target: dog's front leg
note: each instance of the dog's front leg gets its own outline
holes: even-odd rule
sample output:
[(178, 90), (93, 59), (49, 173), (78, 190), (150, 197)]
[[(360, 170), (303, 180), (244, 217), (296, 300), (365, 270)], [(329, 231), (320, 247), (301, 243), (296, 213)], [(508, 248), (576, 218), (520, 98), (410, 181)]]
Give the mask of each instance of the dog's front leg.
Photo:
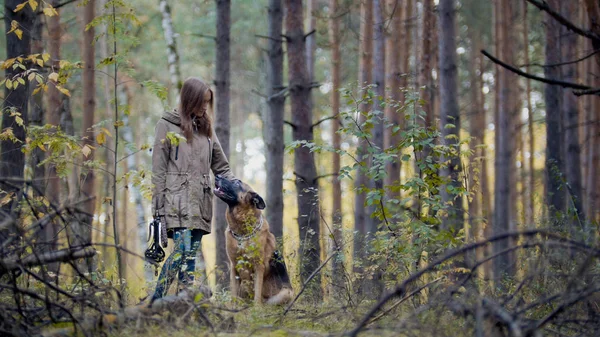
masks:
[(265, 269), (264, 264), (263, 266), (262, 263), (256, 267), (254, 283), (254, 302), (257, 306), (262, 304), (262, 294), (264, 275)]
[(230, 289), (232, 297), (237, 298), (241, 297), (240, 296), (239, 289), (240, 285), (240, 281), (236, 271), (235, 266), (232, 262), (231, 264), (230, 277)]

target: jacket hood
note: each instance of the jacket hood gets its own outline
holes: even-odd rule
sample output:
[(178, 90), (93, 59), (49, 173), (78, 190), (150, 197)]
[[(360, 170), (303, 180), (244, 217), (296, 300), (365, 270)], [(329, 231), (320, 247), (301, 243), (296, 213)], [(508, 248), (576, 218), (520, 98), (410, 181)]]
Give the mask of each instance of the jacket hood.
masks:
[(162, 118), (175, 125), (180, 126), (181, 124), (181, 119), (178, 111), (176, 110), (172, 110), (174, 111), (167, 111), (163, 113)]

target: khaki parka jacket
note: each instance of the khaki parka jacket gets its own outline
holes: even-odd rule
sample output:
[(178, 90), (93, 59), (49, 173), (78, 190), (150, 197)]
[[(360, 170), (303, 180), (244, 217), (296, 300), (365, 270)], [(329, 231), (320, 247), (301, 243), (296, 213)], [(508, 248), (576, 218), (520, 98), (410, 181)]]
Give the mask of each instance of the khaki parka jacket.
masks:
[(213, 192), (210, 174), (211, 170), (216, 175), (221, 175), (230, 179), (234, 178), (231, 172), (228, 161), (214, 132), (212, 138), (194, 131), (193, 142), (186, 142), (184, 138), (180, 137), (181, 141), (176, 146), (168, 140), (167, 133), (172, 132), (182, 136), (182, 131), (180, 127), (180, 117), (177, 111), (164, 113), (156, 125), (154, 145), (152, 152), (152, 182), (154, 186), (153, 191), (152, 206), (153, 216), (157, 212), (166, 225), (168, 229), (179, 228), (200, 229), (206, 232), (210, 232), (213, 209)]

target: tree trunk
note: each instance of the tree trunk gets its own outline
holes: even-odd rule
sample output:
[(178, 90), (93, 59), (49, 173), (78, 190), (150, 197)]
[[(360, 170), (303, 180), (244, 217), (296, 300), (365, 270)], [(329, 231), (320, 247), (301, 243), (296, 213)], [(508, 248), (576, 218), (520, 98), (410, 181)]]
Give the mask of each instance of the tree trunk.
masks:
[[(0, 176), (7, 177), (23, 178), (24, 172), (25, 160), (24, 153), (20, 151), (22, 146), (25, 142), (26, 135), (25, 128), (28, 122), (28, 115), (29, 85), (27, 79), (24, 77), (26, 85), (20, 85), (15, 89), (11, 90), (5, 87), (5, 99), (2, 105), (3, 112), (12, 109), (21, 114), (24, 124), (19, 126), (16, 122), (16, 117), (6, 113), (2, 116), (2, 128), (0, 132), (4, 132), (8, 128), (12, 128), (13, 134), (21, 142), (15, 142), (8, 140), (1, 142), (1, 155)], [(14, 20), (18, 22), (23, 33), (22, 38), (20, 40), (14, 32), (6, 35), (6, 54), (7, 58), (14, 58), (18, 56), (25, 56), (31, 54), (31, 29), (33, 22), (33, 14), (28, 6), (22, 10), (16, 13), (12, 10), (23, 1), (16, 0), (7, 0), (4, 2), (5, 8), (4, 13), (4, 17), (6, 32), (10, 31), (11, 27), (11, 22)], [(20, 68), (14, 69), (10, 67), (5, 70), (5, 78), (17, 81), (15, 76), (21, 73)], [(15, 192), (18, 190), (2, 184), (1, 188), (8, 193)], [(10, 213), (12, 203), (8, 203), (1, 208), (6, 214)]]
[[(403, 6), (395, 0), (387, 0), (387, 14), (390, 20), (388, 24), (388, 35), (386, 39), (385, 54), (385, 67), (387, 75), (385, 81), (386, 85), (389, 89), (389, 97), (392, 102), (401, 102), (402, 98), (400, 60), (402, 44), (402, 16)], [(397, 159), (386, 164), (386, 174), (384, 184), (387, 187), (400, 184), (400, 179), (401, 161)], [(394, 104), (390, 104), (385, 107), (384, 115), (388, 121), (402, 130), (404, 120), (402, 112), (397, 109)], [(398, 144), (400, 140), (400, 132), (393, 133), (391, 128), (389, 127), (384, 129), (384, 148), (386, 149)], [(386, 194), (390, 198), (400, 199), (400, 193), (388, 191)]]
[[(44, 196), (45, 188), (45, 173), (46, 175), (45, 165), (39, 165), (45, 158), (45, 152), (39, 148), (35, 148), (31, 153), (30, 164), (35, 178), (33, 184), (37, 195)], [(41, 126), (44, 125), (44, 117), (45, 113), (43, 99), (43, 90), (39, 91), (36, 95), (32, 96), (32, 93), (36, 86), (30, 85), (29, 88), (29, 125)], [(44, 16), (40, 15), (34, 15), (34, 20), (31, 33), (31, 53), (36, 54), (42, 54), (44, 51), (43, 34), (44, 24)], [(34, 68), (42, 73), (43, 69), (35, 64)]]
[[(476, 190), (469, 205), (469, 227), (468, 236), (470, 243), (483, 238), (480, 234), (484, 225), (481, 212), (481, 204), (483, 200), (480, 187), (481, 181), (481, 173), (484, 168), (479, 158), (483, 158), (483, 150), (481, 146), (484, 144), (484, 127), (483, 129), (481, 119), (485, 119), (484, 111), (480, 110), (482, 106), (480, 102), (481, 96), (481, 86), (479, 83), (480, 77), (477, 72), (481, 69), (479, 65), (481, 61), (480, 55), (481, 44), (480, 35), (476, 34), (469, 34), (469, 38), (471, 43), (469, 76), (470, 88), (471, 105), (469, 126), (472, 139), (469, 146), (473, 152), (471, 159), (471, 167), (469, 171), (469, 188)], [(479, 257), (483, 257), (482, 253)]]
[[(372, 130), (372, 143), (375, 147), (373, 155), (382, 153), (384, 142), (383, 104), (385, 103), (385, 91), (386, 87), (385, 78), (385, 32), (387, 21), (384, 21), (385, 0), (373, 0), (373, 19), (374, 25), (373, 46), (373, 60), (372, 64), (373, 68), (372, 72), (373, 76), (374, 92), (375, 96), (373, 100), (373, 113), (382, 113), (375, 118), (375, 123)], [(380, 220), (372, 215), (380, 206), (379, 203), (374, 203), (369, 212), (371, 216), (368, 217), (367, 226), (367, 231), (373, 234), (377, 232)], [(383, 179), (376, 179), (371, 182), (371, 187), (379, 190), (383, 189)], [(371, 168), (376, 164), (373, 160)]]
[[(493, 234), (496, 235), (510, 231), (510, 217), (512, 213), (511, 207), (513, 204), (510, 199), (510, 194), (512, 186), (510, 186), (511, 176), (512, 157), (511, 148), (511, 102), (510, 91), (507, 74), (505, 70), (501, 69), (499, 76), (499, 103), (496, 130), (495, 181), (495, 194), (494, 221)], [(513, 265), (510, 256), (504, 254), (494, 260), (494, 276), (498, 279), (506, 275), (510, 276), (514, 275)], [(496, 12), (501, 32), (501, 39), (500, 46), (503, 51), (510, 42), (508, 38), (507, 31), (508, 27), (507, 23), (508, 19), (506, 15), (507, 11)], [(510, 244), (509, 240), (501, 240), (496, 243), (493, 248), (495, 253), (507, 249)], [(499, 7), (502, 11), (506, 6), (511, 6), (510, 1), (504, 0)], [(503, 58), (509, 53), (503, 52)]]
[[(458, 86), (457, 75), (455, 21), (455, 0), (440, 0), (439, 5), (439, 35), (440, 79), (440, 94), (441, 96), (440, 117), (442, 125), (442, 141), (445, 145), (454, 147), (459, 143), (460, 120), (458, 102), (458, 94), (457, 90)], [(442, 228), (446, 230), (452, 229), (456, 232), (462, 228), (463, 222), (462, 197), (458, 197), (452, 194), (447, 192), (447, 188), (442, 188), (442, 202), (452, 202), (448, 210), (448, 216), (442, 220)], [(461, 169), (461, 165), (458, 152), (449, 159), (450, 161), (448, 167), (442, 170), (441, 176), (448, 177), (451, 179), (450, 185), (458, 189), (462, 185), (459, 176)], [(447, 124), (453, 124), (455, 127), (448, 127)], [(448, 140), (447, 136), (453, 136), (454, 138)]]
[[(528, 146), (529, 158), (529, 170), (527, 195), (526, 216), (526, 224), (530, 226), (534, 224), (535, 206), (534, 200), (535, 190), (535, 158), (534, 154), (535, 150), (535, 139), (533, 127), (533, 108), (531, 100), (531, 79), (525, 79), (526, 83), (526, 95), (528, 115), (528, 138), (529, 142)], [(530, 61), (529, 54), (529, 43), (528, 10), (527, 2), (522, 2), (523, 18), (523, 25), (524, 61), (526, 65), (526, 72), (530, 73), (529, 66)]]
[[(57, 9), (59, 15), (57, 15), (47, 18), (48, 25), (49, 43), (48, 48), (51, 60), (52, 70), (50, 71), (58, 72), (59, 68), (61, 36), (60, 17), (60, 9)], [(48, 95), (48, 124), (56, 126), (60, 126), (61, 94), (54, 84), (49, 84), (47, 93)], [(55, 165), (48, 165), (48, 181), (46, 197), (53, 203), (59, 204), (61, 199), (61, 186), (59, 178), (57, 175)], [(57, 249), (58, 224), (52, 222), (51, 225), (46, 226), (44, 230), (44, 241), (48, 243), (48, 250), (52, 251)], [(58, 1), (54, 0), (52, 4), (57, 5)]]
[(402, 20), (404, 24), (402, 34), (402, 39), (404, 42), (404, 48), (400, 48), (402, 66), (401, 71), (403, 75), (401, 79), (401, 85), (404, 89), (408, 87), (408, 79), (410, 72), (410, 61), (412, 41), (412, 23), (409, 22), (412, 20), (413, 4), (414, 0), (406, 0), (404, 3), (404, 8), (402, 14)]
[[(339, 116), (340, 104), (340, 96), (339, 91), (341, 83), (340, 79), (341, 67), (340, 44), (340, 22), (338, 0), (329, 0), (330, 17), (329, 24), (329, 38), (332, 51), (331, 62), (332, 60), (332, 92), (331, 96), (332, 116), (337, 116), (333, 120), (331, 128), (331, 135), (333, 142), (333, 148), (337, 150), (341, 149), (341, 137), (338, 131), (341, 125)], [(332, 153), (332, 157), (334, 178), (332, 180), (332, 232), (332, 249), (339, 249), (338, 254), (338, 258), (334, 258), (332, 265), (332, 286), (341, 286), (343, 282), (344, 267), (342, 263), (344, 259), (344, 252), (342, 248), (342, 199), (341, 182), (337, 175), (340, 171), (340, 155), (337, 153)], [(332, 296), (338, 292), (334, 289)]]
[[(555, 85), (545, 84), (544, 95), (546, 110), (546, 197), (550, 215), (552, 216), (557, 212), (563, 212), (566, 206), (565, 197), (565, 189), (562, 183), (562, 169), (563, 165), (562, 161), (561, 140), (562, 125), (561, 112), (561, 88)], [(561, 50), (559, 38), (560, 34), (560, 24), (546, 13), (545, 17), (546, 37), (545, 64), (556, 64), (561, 62)], [(557, 67), (545, 67), (544, 71), (546, 78), (560, 78), (560, 69)], [(558, 8), (559, 0), (551, 0), (547, 3), (553, 8)]]
[(435, 29), (435, 21), (433, 0), (423, 0), (423, 20), (422, 45), (420, 61), (419, 80), (419, 87), (423, 88), (423, 92), (422, 97), (424, 101), (422, 109), (426, 112), (425, 121), (425, 127), (432, 127), (434, 122), (433, 108), (433, 92), (435, 89), (431, 73), (432, 71), (432, 53), (433, 49), (432, 42), (433, 36), (436, 34)]
[(171, 10), (167, 0), (160, 0), (159, 3), (160, 10), (162, 14), (162, 25), (164, 36), (167, 46), (167, 57), (172, 90), (168, 92), (176, 91), (176, 97), (179, 97), (178, 93), (182, 86), (182, 82), (179, 61), (179, 57), (176, 44), (175, 33), (171, 17)]
[[(95, 97), (95, 80), (94, 76), (95, 58), (95, 48), (94, 39), (95, 31), (93, 27), (85, 30), (85, 27), (94, 19), (95, 13), (95, 0), (90, 0), (83, 8), (83, 27), (84, 27), (82, 51), (84, 67), (82, 74), (83, 90), (83, 118), (82, 133), (84, 136), (83, 145), (94, 146), (95, 140), (94, 132), (92, 128), (94, 124), (94, 116), (96, 104)], [(95, 212), (95, 200), (90, 200), (83, 205), (83, 209), (91, 216), (84, 216), (80, 230), (82, 236), (82, 240), (81, 244), (85, 245), (92, 243), (91, 230), (93, 223), (93, 215)], [(80, 197), (84, 198), (95, 195), (95, 185), (96, 181), (95, 177), (94, 170), (88, 170), (85, 176), (80, 177), (83, 179)], [(95, 156), (95, 151), (94, 149), (85, 160), (93, 161)], [(92, 272), (93, 268), (90, 259), (88, 262), (88, 271)]]
[[(583, 208), (581, 170), (581, 159), (580, 161), (581, 150), (579, 140), (579, 115), (578, 98), (573, 94), (571, 90), (562, 89), (562, 109), (564, 125), (565, 145), (565, 171), (566, 181), (569, 187), (568, 190), (568, 208), (574, 207), (576, 213), (570, 219), (572, 229), (578, 228), (585, 223), (585, 213)], [(565, 62), (577, 59), (578, 43), (576, 34), (562, 27), (561, 39), (562, 61)], [(564, 17), (573, 22), (577, 21), (578, 2), (574, 1), (561, 2), (560, 11)], [(568, 64), (561, 67), (562, 75), (561, 79), (568, 82), (578, 82), (577, 64)]]
[[(371, 78), (372, 38), (373, 32), (372, 1), (361, 1), (361, 18), (359, 56), (359, 88), (367, 85), (371, 83)], [(366, 195), (360, 190), (367, 187), (367, 178), (364, 172), (358, 168), (354, 182), (354, 187), (356, 191), (355, 197), (354, 216), (354, 227), (357, 234), (354, 243), (354, 254), (355, 260), (360, 259), (364, 256), (364, 238), (367, 233), (367, 216), (365, 207)], [(359, 137), (358, 141), (357, 156), (359, 161), (368, 162), (367, 143), (365, 139)], [(359, 124), (363, 124), (365, 120), (365, 115), (370, 111), (370, 105), (365, 101), (359, 105)], [(361, 91), (361, 98), (366, 92)], [(356, 272), (360, 272), (360, 268), (356, 268)]]
[[(224, 154), (228, 159), (230, 150), (230, 111), (229, 107), (230, 99), (230, 27), (231, 23), (230, 16), (231, 5), (230, 0), (216, 0), (217, 10), (216, 64), (215, 82), (216, 90), (215, 94), (216, 98), (215, 129), (216, 134), (221, 144)], [(226, 204), (215, 197), (214, 229), (216, 244), (216, 264), (219, 269), (228, 265), (226, 252), (224, 231), (227, 226), (225, 217), (226, 209)], [(223, 287), (228, 284), (228, 279), (226, 271), (221, 269), (217, 271), (217, 283)]]
[[(114, 116), (111, 103), (112, 97), (110, 80), (110, 76), (104, 76), (104, 107), (105, 109), (103, 118), (107, 120), (114, 120)], [(110, 209), (111, 203), (103, 201), (100, 205), (102, 209), (100, 213), (106, 215), (102, 232), (103, 234), (102, 243), (109, 243), (109, 236), (114, 235), (110, 226), (111, 220)], [(104, 158), (106, 172), (112, 172), (114, 165), (114, 157), (111, 152), (110, 149), (114, 148), (112, 137), (107, 137), (106, 142), (104, 145)], [(108, 42), (108, 27), (104, 26), (100, 41), (100, 50), (102, 59), (106, 59), (110, 55)], [(102, 197), (110, 197), (110, 189), (113, 178), (106, 173), (103, 177)], [(103, 267), (104, 269), (108, 268), (109, 260), (107, 247), (103, 245), (101, 258), (103, 261)], [(100, 0), (100, 8), (104, 8), (108, 0)]]
[(283, 89), (283, 51), (281, 38), (283, 22), (283, 15), (282, 0), (270, 0), (268, 9), (269, 17), (269, 38), (268, 67), (267, 74), (268, 78), (267, 97), (267, 114), (265, 120), (265, 130), (264, 134), (266, 150), (266, 164), (267, 174), (266, 199), (267, 208), (266, 216), (272, 232), (278, 240), (283, 239), (283, 194), (284, 132), (284, 117), (285, 95), (279, 94)]
[[(288, 70), (293, 130), (293, 140), (313, 142), (312, 113), (309, 102), (311, 89), (305, 57), (305, 39), (303, 29), (303, 22), (302, 1), (292, 0), (286, 0), (285, 7), (286, 38), (288, 42)], [(302, 241), (300, 257), (300, 275), (303, 283), (318, 267), (320, 259), (320, 217), (318, 184), (314, 157), (307, 147), (300, 147), (295, 150), (294, 168), (295, 166), (298, 213), (298, 223), (300, 236)], [(313, 293), (315, 298), (319, 298), (322, 291), (320, 278), (318, 274), (312, 282)]]

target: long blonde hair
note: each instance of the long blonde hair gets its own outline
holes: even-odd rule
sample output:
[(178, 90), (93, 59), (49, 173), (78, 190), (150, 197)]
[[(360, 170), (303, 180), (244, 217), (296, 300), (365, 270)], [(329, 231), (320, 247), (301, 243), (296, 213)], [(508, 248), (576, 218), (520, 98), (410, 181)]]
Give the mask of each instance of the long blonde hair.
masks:
[[(213, 109), (214, 94), (208, 85), (198, 78), (191, 77), (186, 79), (181, 89), (180, 98), (179, 110), (181, 121), (181, 129), (188, 142), (192, 142), (194, 127), (194, 123), (198, 132), (212, 138), (212, 120), (210, 115)], [(211, 98), (209, 104), (210, 111), (201, 114), (201, 110), (204, 103), (204, 96), (208, 90), (211, 94)]]

